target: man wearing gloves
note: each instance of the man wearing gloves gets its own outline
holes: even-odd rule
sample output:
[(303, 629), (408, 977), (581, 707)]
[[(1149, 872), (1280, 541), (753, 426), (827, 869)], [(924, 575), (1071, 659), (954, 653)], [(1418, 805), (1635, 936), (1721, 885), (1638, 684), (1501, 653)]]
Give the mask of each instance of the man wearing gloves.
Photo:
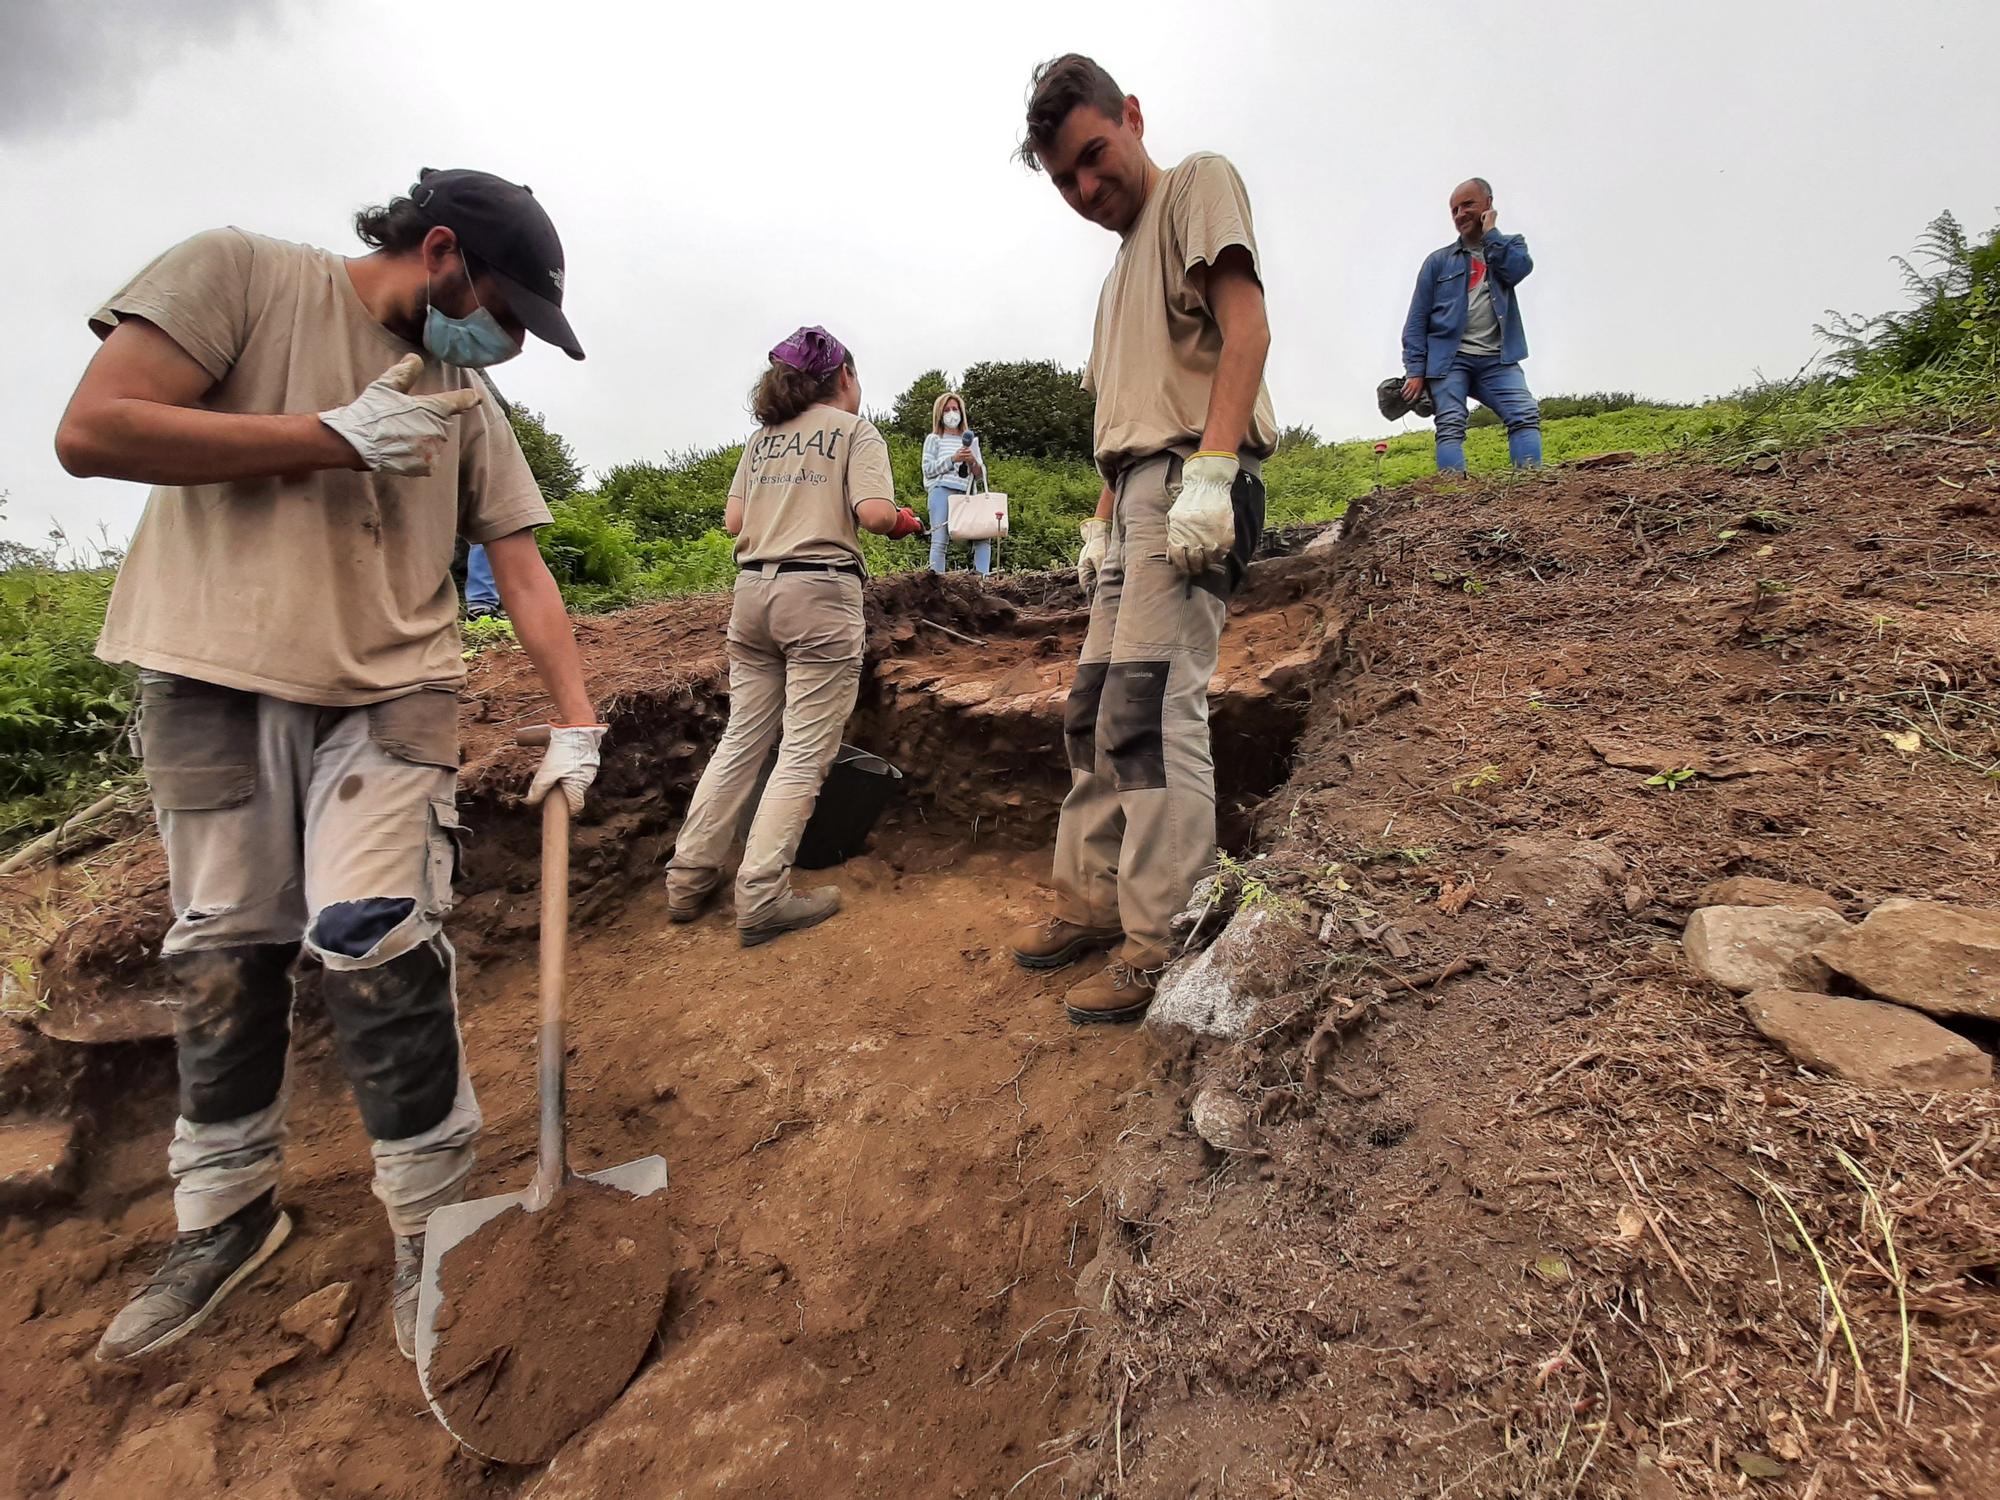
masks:
[(1035, 71), (1020, 158), (1048, 175), (1072, 209), (1122, 239), (1100, 297), (1085, 384), (1096, 394), (1094, 450), (1105, 483), (1095, 517), (1085, 522), (1078, 578), (1093, 595), (1089, 627), (1065, 714), (1072, 787), (1061, 811), (1055, 860), (1056, 917), (1016, 933), (1013, 954), (1028, 969), (1054, 969), (1115, 946), (1112, 962), (1066, 994), (1068, 1015), (1081, 1024), (1143, 1017), (1171, 948), (1169, 924), (1215, 856), (1215, 791), (1206, 702), (1229, 597), (1240, 581), (1263, 526), (1262, 460), (1274, 452), (1278, 429), (1262, 375), (1270, 337), (1247, 195), (1235, 169), (1221, 156), (1199, 152), (1167, 171), (1150, 160), (1140, 106), (1093, 60), (1071, 53)]
[(1481, 177), (1461, 183), (1451, 195), (1450, 211), (1460, 239), (1428, 256), (1419, 272), (1403, 333), (1403, 400), (1414, 410), (1427, 390), (1435, 408), (1437, 469), (1465, 472), (1464, 441), (1471, 397), (1492, 409), (1506, 425), (1514, 467), (1539, 467), (1542, 456), (1539, 409), (1519, 365), (1528, 352), (1515, 288), (1534, 268), (1524, 237), (1498, 233), (1490, 185)]
[(179, 1230), (158, 1270), (103, 1334), (99, 1359), (132, 1359), (184, 1338), (285, 1241), (291, 1223), (277, 1203), (294, 964), (303, 951), (320, 964), (337, 1050), (373, 1144), (374, 1184), (394, 1234), (393, 1322), (400, 1347), (413, 1353), (416, 1280), (428, 1212), (463, 1195), (481, 1121), (458, 1038), (453, 950), (443, 933), (456, 859), (457, 690), (464, 676), (450, 568), (457, 536), (486, 545), (504, 603), (554, 702), (558, 721), (529, 799), (560, 787), (576, 808), (595, 775), (601, 736), (561, 597), (533, 538), (550, 517), (508, 424), (471, 371), (519, 354), (526, 331), (583, 358), (563, 311), (563, 254), (553, 224), (529, 190), (480, 171), (426, 171), (408, 195), (355, 218), (370, 254), (353, 259), (228, 228), (202, 233), (161, 255), (91, 316), (101, 344), (60, 423), (57, 452), (70, 473), (142, 481), (155, 486), (110, 600), (98, 654), (141, 669), (140, 743), (170, 869), (173, 922), (162, 948), (182, 991), (176, 1017), (180, 1115), (169, 1152)]

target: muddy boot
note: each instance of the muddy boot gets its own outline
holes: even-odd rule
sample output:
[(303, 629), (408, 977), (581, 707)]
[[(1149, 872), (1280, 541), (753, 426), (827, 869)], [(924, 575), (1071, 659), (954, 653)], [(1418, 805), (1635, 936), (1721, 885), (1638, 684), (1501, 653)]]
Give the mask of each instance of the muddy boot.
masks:
[(403, 1356), (414, 1361), (416, 1357), (416, 1329), (418, 1313), (419, 1287), (425, 1247), (425, 1235), (420, 1233), (412, 1235), (395, 1235), (391, 1311), (397, 1347)]
[(1109, 949), (1122, 941), (1123, 933), (1118, 927), (1101, 928), (1078, 925), (1059, 918), (1051, 919), (1017, 928), (1011, 938), (1011, 949), (1017, 965), (1030, 970), (1051, 970), (1067, 966), (1093, 953)]
[(143, 1289), (131, 1299), (110, 1324), (96, 1348), (96, 1358), (104, 1363), (131, 1360), (169, 1347), (199, 1327), (232, 1290), (250, 1277), (286, 1241), (292, 1223), (276, 1205), (269, 1191), (218, 1224), (206, 1230), (179, 1232), (170, 1246), (164, 1264)]
[(739, 928), (741, 945), (746, 948), (763, 944), (787, 933), (812, 927), (832, 916), (840, 909), (841, 900), (837, 887), (823, 886), (807, 892), (789, 891), (776, 907), (773, 914), (754, 926)]
[(709, 906), (722, 885), (718, 879), (703, 887), (679, 887), (670, 879), (667, 888), (667, 907), (670, 920), (677, 924), (690, 923), (699, 918)]
[(1154, 996), (1160, 971), (1139, 969), (1114, 958), (1106, 967), (1070, 990), (1065, 997), (1065, 1009), (1071, 1021), (1078, 1024), (1135, 1022), (1143, 1018)]

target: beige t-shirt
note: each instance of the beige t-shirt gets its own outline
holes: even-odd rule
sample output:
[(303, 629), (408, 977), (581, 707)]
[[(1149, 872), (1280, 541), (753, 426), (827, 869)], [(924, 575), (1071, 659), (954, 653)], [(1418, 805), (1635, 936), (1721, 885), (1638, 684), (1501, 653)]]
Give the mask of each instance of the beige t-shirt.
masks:
[[(1092, 351), (1082, 384), (1096, 395), (1094, 449), (1099, 469), (1109, 482), (1131, 463), (1167, 450), (1193, 451), (1202, 435), (1223, 340), (1196, 269), (1210, 267), (1229, 246), (1243, 246), (1261, 280), (1248, 199), (1240, 177), (1225, 157), (1198, 152), (1163, 174), (1126, 235), (1100, 294)], [(1275, 451), (1278, 429), (1268, 389), (1261, 385), (1242, 451), (1262, 459)]]
[[(414, 389), (421, 394), (470, 386), (483, 391), (480, 405), (452, 422), (453, 440), (426, 478), (340, 470), (222, 484), (154, 487), (116, 582), (97, 649), (100, 657), (302, 703), (345, 706), (386, 700), (421, 687), (456, 688), (465, 676), (450, 569), (457, 535), (483, 543), (551, 520), (507, 419), (473, 374), (428, 358)], [(90, 323), (102, 337), (125, 315), (156, 324), (216, 380), (200, 404), (215, 411), (269, 414), (320, 412), (345, 404), (405, 354), (418, 351), (375, 321), (356, 293), (340, 255), (227, 228), (202, 233), (164, 253), (93, 314)]]
[(855, 509), (869, 499), (893, 500), (895, 489), (886, 442), (871, 421), (827, 405), (813, 405), (788, 423), (760, 428), (747, 442), (728, 494), (743, 507), (743, 525), (733, 552), (739, 565), (787, 560), (861, 564)]

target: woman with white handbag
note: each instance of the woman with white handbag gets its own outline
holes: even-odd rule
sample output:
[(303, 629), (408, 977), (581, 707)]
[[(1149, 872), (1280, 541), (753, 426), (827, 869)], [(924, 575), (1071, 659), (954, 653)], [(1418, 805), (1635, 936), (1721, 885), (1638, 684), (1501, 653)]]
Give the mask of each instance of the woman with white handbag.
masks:
[[(946, 572), (951, 526), (950, 509), (956, 496), (968, 495), (986, 476), (978, 438), (968, 428), (964, 401), (960, 393), (948, 391), (936, 399), (933, 410), (933, 432), (925, 438), (922, 456), (922, 478), (927, 493), (931, 542), (930, 567), (936, 573)], [(992, 544), (990, 532), (986, 539), (973, 542), (974, 568), (982, 575), (990, 573)]]

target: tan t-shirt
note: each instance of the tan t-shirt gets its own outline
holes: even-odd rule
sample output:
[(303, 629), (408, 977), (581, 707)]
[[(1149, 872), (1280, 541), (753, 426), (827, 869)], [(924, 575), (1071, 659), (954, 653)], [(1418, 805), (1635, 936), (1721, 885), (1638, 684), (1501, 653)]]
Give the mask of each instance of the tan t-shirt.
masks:
[[(343, 706), (382, 701), (421, 687), (455, 688), (465, 677), (450, 569), (457, 535), (483, 543), (551, 519), (504, 415), (486, 394), (477, 408), (452, 422), (453, 439), (428, 477), (341, 470), (223, 484), (155, 487), (119, 573), (96, 651), (104, 658), (303, 703)], [(228, 228), (201, 233), (163, 254), (90, 317), (102, 337), (124, 316), (141, 317), (159, 327), (216, 380), (200, 404), (214, 411), (269, 414), (320, 412), (345, 404), (401, 357), (416, 350), (374, 320), (354, 289), (340, 255)], [(421, 393), (484, 385), (471, 373), (428, 359), (414, 389)]]
[[(1099, 469), (1108, 481), (1135, 461), (1168, 450), (1193, 451), (1202, 435), (1223, 340), (1196, 269), (1210, 267), (1229, 246), (1243, 246), (1261, 280), (1248, 199), (1240, 177), (1225, 157), (1198, 152), (1163, 174), (1123, 241), (1101, 291), (1090, 359), (1082, 384), (1096, 395), (1094, 449)], [(1262, 459), (1275, 451), (1278, 430), (1268, 390), (1261, 384), (1243, 451)]]
[(886, 442), (871, 421), (826, 405), (814, 405), (786, 424), (760, 428), (747, 442), (729, 491), (729, 498), (742, 504), (744, 521), (733, 552), (739, 565), (786, 560), (861, 564), (855, 509), (869, 499), (893, 500), (895, 489)]

